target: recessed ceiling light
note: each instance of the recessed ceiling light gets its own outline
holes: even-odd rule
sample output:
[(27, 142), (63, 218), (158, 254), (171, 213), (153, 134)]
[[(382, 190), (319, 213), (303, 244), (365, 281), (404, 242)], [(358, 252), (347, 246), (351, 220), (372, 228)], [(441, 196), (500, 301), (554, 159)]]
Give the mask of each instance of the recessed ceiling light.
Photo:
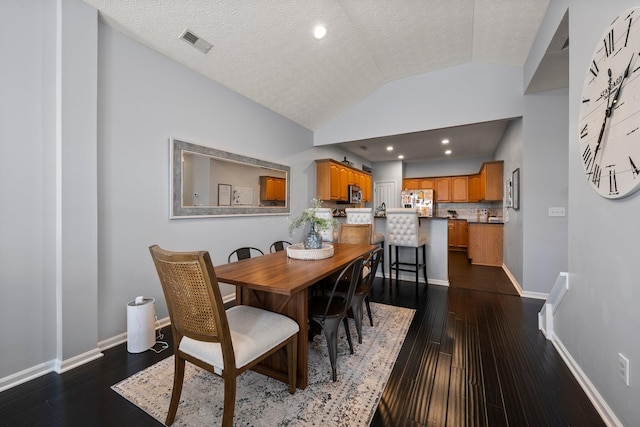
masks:
[(404, 155), (398, 155), (398, 159), (404, 159)]
[(393, 146), (389, 146), (385, 148), (387, 149), (385, 150), (389, 151), (393, 151), (394, 147)]
[(440, 142), (442, 142), (442, 144), (448, 144), (450, 141), (448, 139), (444, 139)]
[(450, 150), (446, 150), (445, 153), (447, 155), (449, 155), (453, 152)]
[(318, 24), (314, 29), (314, 37), (318, 40), (319, 40), (325, 37), (327, 33), (327, 29), (324, 25), (320, 24)]

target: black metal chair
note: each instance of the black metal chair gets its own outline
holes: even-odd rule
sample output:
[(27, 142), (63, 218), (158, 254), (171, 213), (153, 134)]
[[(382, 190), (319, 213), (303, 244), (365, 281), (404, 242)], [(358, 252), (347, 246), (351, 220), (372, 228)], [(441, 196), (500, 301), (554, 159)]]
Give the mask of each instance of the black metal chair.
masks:
[[(336, 359), (337, 361), (337, 335), (339, 326), (342, 321), (344, 325), (351, 354), (353, 354), (353, 346), (348, 325), (347, 311), (351, 305), (353, 294), (362, 274), (364, 261), (364, 257), (359, 257), (353, 261), (342, 270), (328, 296), (327, 295), (311, 297), (309, 301), (309, 314), (310, 322), (319, 325), (322, 329), (326, 338), (329, 356), (332, 369), (332, 380), (335, 382), (337, 378)], [(346, 294), (343, 296), (336, 295), (335, 291), (339, 284), (346, 279), (349, 283)]]
[[(362, 274), (354, 292), (351, 303), (351, 308), (355, 322), (358, 335), (358, 342), (362, 344), (362, 330), (363, 308), (363, 303), (365, 303), (371, 326), (373, 326), (373, 322), (369, 300), (369, 295), (378, 266), (382, 259), (384, 252), (382, 248), (378, 248), (370, 254), (369, 258), (365, 261)], [(335, 289), (335, 294), (345, 297), (349, 290), (350, 283), (346, 280), (342, 280)]]
[(281, 240), (273, 243), (272, 244), (270, 248), (270, 253), (274, 253), (278, 251), (282, 251), (286, 249), (286, 247), (290, 246), (291, 244), (290, 242)]
[(252, 257), (252, 252), (256, 256), (260, 255), (264, 255), (263, 251), (257, 248), (251, 247), (242, 247), (237, 249), (230, 253), (228, 257), (228, 263), (231, 263), (234, 255), (235, 255), (237, 261), (250, 258)]

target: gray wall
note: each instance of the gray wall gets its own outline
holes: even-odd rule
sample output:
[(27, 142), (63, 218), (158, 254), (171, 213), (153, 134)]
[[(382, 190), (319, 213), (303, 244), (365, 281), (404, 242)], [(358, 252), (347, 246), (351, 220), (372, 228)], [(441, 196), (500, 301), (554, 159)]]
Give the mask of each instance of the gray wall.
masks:
[[(582, 87), (587, 69), (595, 48), (600, 42), (605, 29), (614, 18), (629, 8), (638, 6), (637, 1), (621, 0), (610, 2), (576, 0), (571, 2), (570, 15), (570, 76), (568, 125), (569, 229), (569, 254), (568, 259), (570, 288), (554, 319), (555, 332), (568, 352), (624, 425), (637, 425), (640, 415), (640, 377), (637, 369), (640, 364), (640, 317), (637, 313), (637, 303), (640, 299), (640, 265), (638, 258), (637, 243), (640, 239), (640, 227), (636, 226), (640, 208), (640, 192), (621, 200), (607, 200), (597, 195), (587, 183), (580, 161), (578, 134), (578, 119)], [(627, 387), (618, 377), (618, 355), (620, 351), (630, 359), (631, 373), (631, 386)]]
[(540, 293), (545, 294), (549, 292), (559, 273), (568, 269), (568, 217), (548, 217), (548, 207), (568, 207), (567, 147), (566, 142), (568, 127), (568, 90), (564, 89), (525, 96), (525, 114), (523, 124), (524, 142), (521, 171), (521, 210), (514, 216), (520, 219), (523, 225), (523, 281), (526, 291), (531, 294)]
[[(503, 247), (503, 263), (516, 281), (521, 287), (523, 282), (523, 243), (522, 239), (523, 231), (523, 217), (522, 213), (527, 205), (521, 201), (521, 206), (520, 210), (516, 210), (503, 207), (503, 218), (506, 222), (503, 228), (504, 232)], [(521, 182), (524, 177), (522, 174), (522, 157), (524, 141), (522, 127), (522, 119), (518, 119), (511, 122), (507, 128), (503, 137), (495, 152), (496, 159), (503, 160), (503, 175), (505, 180), (511, 177), (512, 171), (517, 168), (521, 168)]]
[[(197, 143), (292, 166), (291, 205), (294, 216), (307, 207), (315, 192), (315, 158), (341, 159), (346, 155), (357, 163), (369, 163), (335, 147), (313, 148), (311, 132), (98, 23), (97, 10), (81, 0), (61, 0), (59, 15), (56, 2), (45, 0), (16, 0), (0, 2), (0, 40), (5, 67), (0, 67), (0, 122), (5, 138), (1, 176), (6, 184), (0, 188), (2, 200), (11, 202), (12, 209), (0, 209), (0, 333), (4, 341), (0, 349), (0, 389), (53, 369), (60, 371), (99, 356), (99, 343), (122, 336), (126, 331), (126, 303), (138, 295), (155, 296), (158, 319), (168, 315), (147, 247), (154, 243), (174, 250), (209, 249), (215, 263), (225, 263), (228, 252), (239, 246), (251, 244), (267, 250), (271, 242), (288, 237), (288, 216), (169, 220), (169, 138), (174, 135)], [(56, 56), (56, 32), (61, 32), (60, 57)], [(232, 299), (235, 288), (224, 285), (223, 293)], [(15, 43), (15, 34), (23, 34), (20, 43)]]

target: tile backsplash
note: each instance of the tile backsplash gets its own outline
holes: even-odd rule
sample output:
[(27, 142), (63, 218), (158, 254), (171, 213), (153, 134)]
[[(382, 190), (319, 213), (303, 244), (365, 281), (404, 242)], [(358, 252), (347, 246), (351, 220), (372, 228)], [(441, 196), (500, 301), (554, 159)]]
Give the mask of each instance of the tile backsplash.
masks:
[(465, 219), (472, 222), (485, 221), (489, 216), (503, 217), (503, 204), (501, 200), (496, 202), (464, 203), (436, 203), (436, 216), (443, 217), (447, 217), (449, 214), (449, 210), (456, 211), (458, 219)]

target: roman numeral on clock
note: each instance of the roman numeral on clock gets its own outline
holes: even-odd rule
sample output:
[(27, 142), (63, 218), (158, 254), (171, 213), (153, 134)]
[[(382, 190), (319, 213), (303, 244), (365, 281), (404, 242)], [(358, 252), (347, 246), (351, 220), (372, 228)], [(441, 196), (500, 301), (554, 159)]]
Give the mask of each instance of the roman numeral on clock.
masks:
[(614, 169), (609, 169), (609, 185), (610, 189), (609, 190), (609, 194), (612, 195), (618, 194), (617, 184), (616, 177), (616, 173)]
[(614, 31), (613, 29), (609, 32), (608, 37), (603, 40), (604, 44), (605, 51), (608, 58), (613, 52), (614, 50)]
[(629, 19), (628, 27), (625, 39), (624, 47), (627, 47), (627, 43), (629, 38), (629, 35), (632, 23), (632, 17), (630, 16), (626, 17)]
[[(588, 134), (587, 128), (588, 126), (588, 122), (580, 131), (580, 137), (581, 139), (587, 136)], [(587, 148), (589, 148), (588, 145)]]
[(593, 154), (589, 145), (587, 145), (584, 150), (582, 155), (584, 164), (586, 170), (589, 170), (594, 159)]
[(590, 177), (590, 181), (598, 188), (600, 184), (601, 174), (602, 171), (600, 167), (597, 163), (594, 163), (591, 172), (589, 172)]
[(594, 59), (592, 62), (592, 66), (590, 68), (590, 72), (595, 76), (593, 77), (597, 77), (599, 72), (599, 69)]

